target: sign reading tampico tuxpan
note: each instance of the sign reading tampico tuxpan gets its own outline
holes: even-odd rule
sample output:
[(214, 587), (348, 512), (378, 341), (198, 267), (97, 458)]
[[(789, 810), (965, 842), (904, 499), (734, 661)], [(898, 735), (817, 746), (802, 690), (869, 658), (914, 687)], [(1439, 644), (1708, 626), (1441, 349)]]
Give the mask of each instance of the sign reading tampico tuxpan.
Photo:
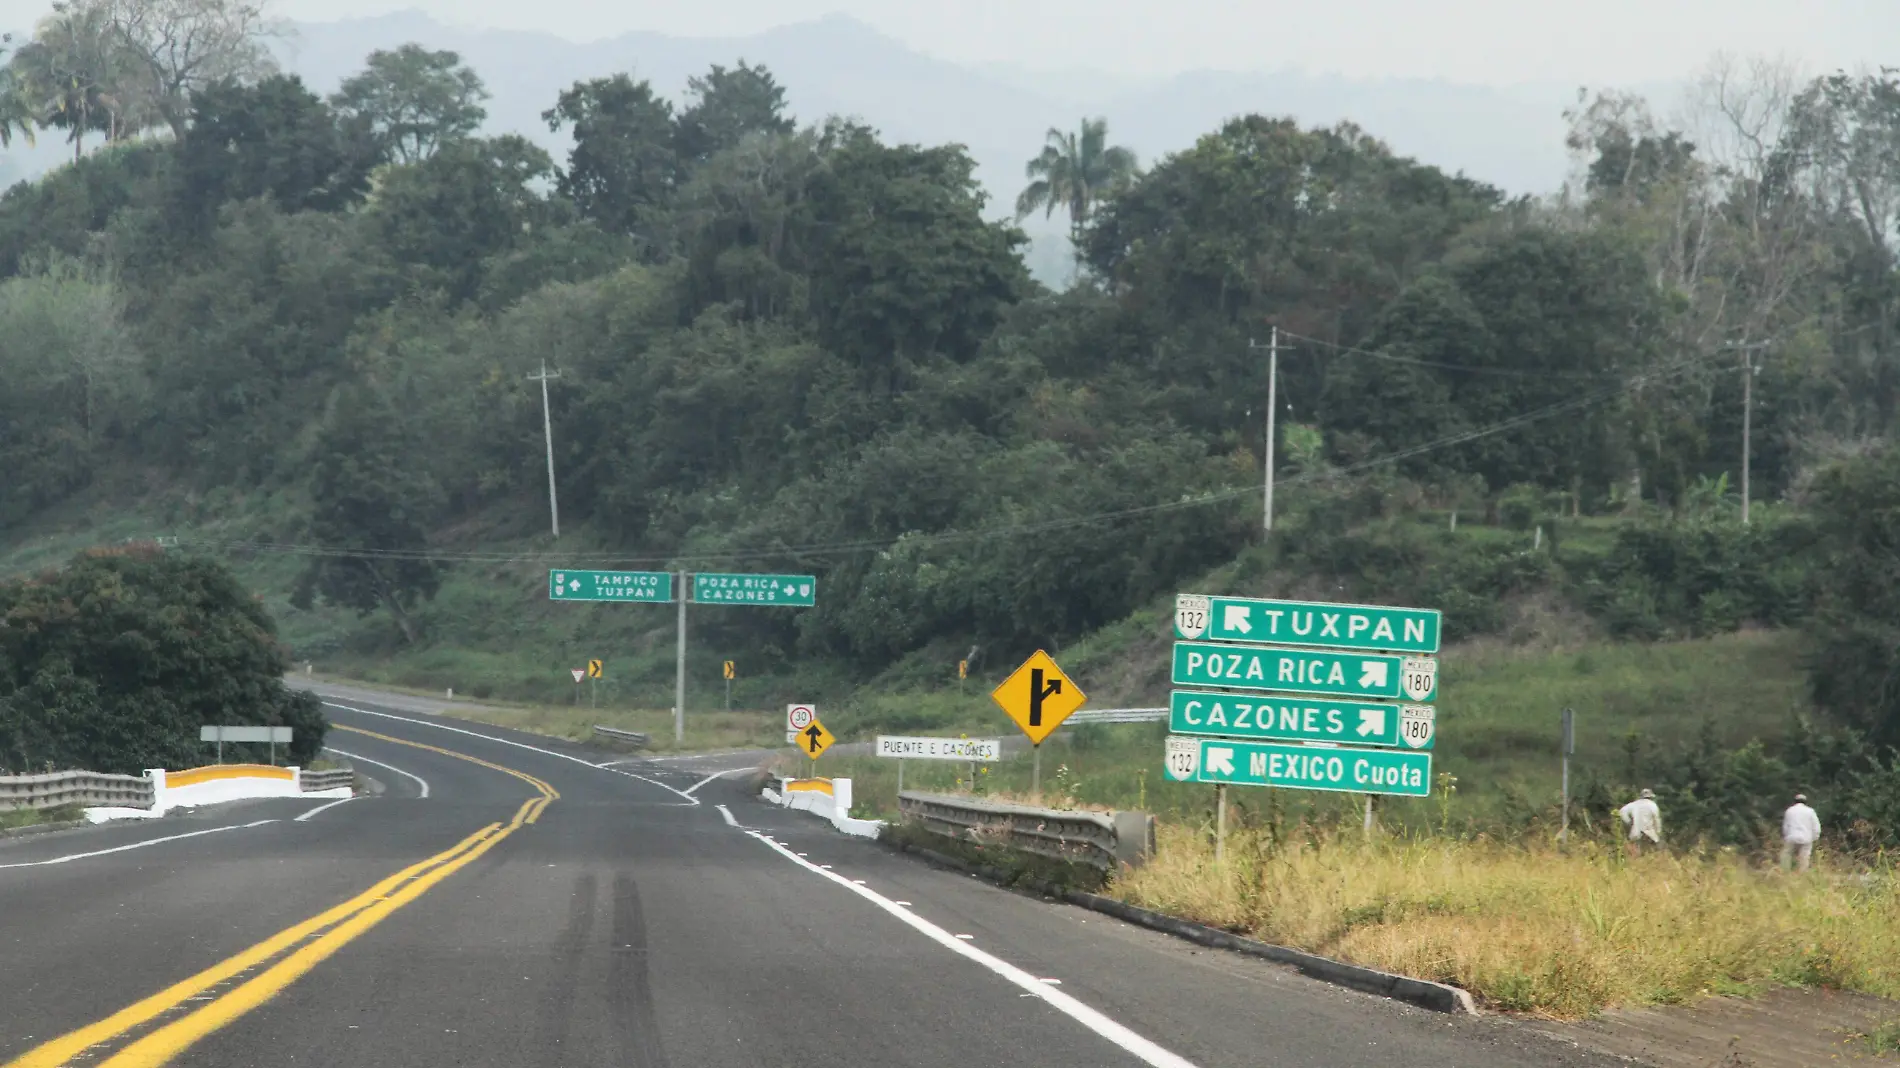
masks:
[(1440, 647), (1441, 615), (1439, 611), (1394, 607), (1181, 594), (1177, 595), (1175, 627), (1178, 638), (1392, 652), (1437, 653)]

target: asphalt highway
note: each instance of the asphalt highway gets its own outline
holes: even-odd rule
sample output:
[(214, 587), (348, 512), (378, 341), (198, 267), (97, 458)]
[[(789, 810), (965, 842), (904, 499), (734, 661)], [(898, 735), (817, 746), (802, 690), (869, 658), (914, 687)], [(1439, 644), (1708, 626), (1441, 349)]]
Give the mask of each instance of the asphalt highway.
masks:
[(1501, 1018), (1452, 1018), (1318, 983), (1279, 966), (1203, 949), (1082, 910), (1011, 893), (838, 834), (809, 816), (759, 804), (719, 762), (625, 762), (542, 738), (359, 702), (331, 708), (333, 746), (354, 755), (386, 791), (351, 801), (248, 801), (171, 817), (0, 842), (0, 1067), (9, 1068), (208, 1066), (748, 1068), (808, 1066), (1346, 1068), (1616, 1064)]

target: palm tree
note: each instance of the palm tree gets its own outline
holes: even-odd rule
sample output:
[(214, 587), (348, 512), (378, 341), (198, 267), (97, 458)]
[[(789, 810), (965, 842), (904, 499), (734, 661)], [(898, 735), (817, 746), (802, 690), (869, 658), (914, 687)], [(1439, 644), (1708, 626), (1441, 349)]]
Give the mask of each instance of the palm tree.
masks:
[(1122, 146), (1107, 146), (1106, 119), (1083, 119), (1079, 132), (1067, 133), (1051, 127), (1041, 153), (1026, 164), (1025, 175), (1032, 180), (1018, 197), (1016, 208), (1018, 222), (1040, 209), (1049, 217), (1059, 207), (1067, 210), (1073, 230), (1085, 225), (1095, 204), (1129, 184), (1137, 175), (1137, 161), (1134, 152)]
[[(16, 128), (29, 146), (35, 144), (35, 126), (32, 120), (32, 111), (10, 63), (0, 63), (0, 148), (10, 147), (13, 132)], [(11, 41), (11, 34), (0, 34), (0, 60), (5, 59), (6, 47)]]
[(68, 129), (76, 160), (81, 157), (85, 135), (95, 131), (104, 133), (108, 141), (122, 140), (153, 124), (154, 113), (142, 89), (130, 54), (101, 6), (60, 10), (40, 23), (34, 40), (19, 48), (8, 65), (15, 93), (35, 125)]

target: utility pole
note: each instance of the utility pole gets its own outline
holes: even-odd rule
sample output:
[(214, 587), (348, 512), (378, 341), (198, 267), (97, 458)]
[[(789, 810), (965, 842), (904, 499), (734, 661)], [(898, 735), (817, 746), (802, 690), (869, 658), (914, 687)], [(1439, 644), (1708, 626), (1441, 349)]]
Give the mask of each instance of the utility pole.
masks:
[[(1276, 324), (1271, 330), (1269, 347), (1269, 376), (1266, 433), (1264, 456), (1265, 463), (1264, 486), (1263, 531), (1271, 533), (1273, 525), (1274, 503), (1274, 478), (1277, 412), (1277, 375), (1278, 329)], [(1249, 349), (1259, 348), (1250, 338)]]
[(1752, 461), (1752, 383), (1760, 369), (1753, 360), (1753, 352), (1768, 348), (1772, 343), (1768, 341), (1751, 343), (1744, 341), (1723, 343), (1723, 349), (1738, 350), (1742, 353), (1744, 394), (1743, 403), (1743, 438), (1741, 476), (1741, 521), (1745, 526), (1750, 524), (1751, 475)]
[(552, 536), (559, 539), (558, 509), (551, 432), (551, 417), (549, 404), (548, 381), (560, 378), (559, 372), (549, 373), (543, 359), (539, 374), (528, 376), (527, 381), (539, 381), (543, 403), (544, 425), (544, 438), (546, 445), (546, 453)]
[(687, 606), (691, 593), (688, 581), (690, 576), (684, 569), (678, 572), (676, 676), (676, 700), (674, 712), (675, 744), (683, 742), (684, 705), (686, 692)]

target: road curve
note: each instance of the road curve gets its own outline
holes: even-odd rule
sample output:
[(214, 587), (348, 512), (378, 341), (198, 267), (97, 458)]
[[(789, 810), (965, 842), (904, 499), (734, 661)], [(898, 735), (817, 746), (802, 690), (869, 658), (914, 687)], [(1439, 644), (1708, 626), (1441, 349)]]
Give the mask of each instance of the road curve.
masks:
[(360, 757), (388, 791), (316, 812), (319, 802), (272, 801), (0, 845), (0, 1066), (10, 1068), (291, 1065), (708, 1068), (813, 1065), (1075, 1068), (1145, 1065), (1251, 1066), (1604, 1065), (1611, 1063), (1497, 1018), (1450, 1018), (1324, 985), (1277, 966), (1201, 949), (1083, 911), (1003, 891), (835, 834), (812, 818), (761, 805), (703, 768), (627, 762), (603, 769), (583, 749), (419, 712), (356, 704), (328, 707), (335, 745)]

